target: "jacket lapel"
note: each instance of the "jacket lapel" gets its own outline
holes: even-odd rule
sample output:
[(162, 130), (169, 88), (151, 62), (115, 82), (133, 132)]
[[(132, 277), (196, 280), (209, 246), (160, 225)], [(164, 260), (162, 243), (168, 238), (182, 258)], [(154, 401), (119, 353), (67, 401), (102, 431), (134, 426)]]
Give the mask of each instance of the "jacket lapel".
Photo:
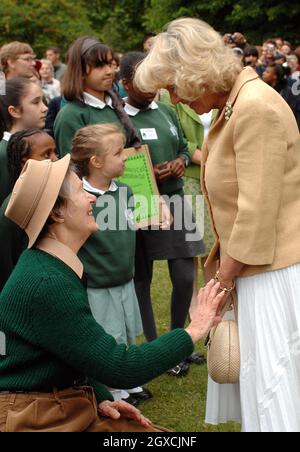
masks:
[(230, 93), (227, 103), (233, 105), (235, 102), (241, 89), (242, 89), (245, 84), (251, 81), (259, 78), (259, 76), (251, 67), (247, 67), (243, 69), (243, 70), (239, 75)]
[[(246, 83), (259, 78), (258, 74), (250, 67), (246, 67), (239, 75), (229, 95), (227, 103), (233, 106), (237, 98), (240, 91)], [(204, 166), (207, 160), (208, 156), (208, 145), (210, 140), (219, 129), (225, 120), (225, 108), (217, 114), (214, 122), (210, 130), (209, 135), (206, 140), (202, 149), (202, 165)]]

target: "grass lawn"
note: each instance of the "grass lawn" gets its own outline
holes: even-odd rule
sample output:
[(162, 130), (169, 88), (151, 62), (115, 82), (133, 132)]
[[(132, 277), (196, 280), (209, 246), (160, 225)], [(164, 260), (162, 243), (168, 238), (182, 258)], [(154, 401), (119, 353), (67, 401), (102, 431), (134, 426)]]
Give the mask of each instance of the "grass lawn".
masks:
[[(207, 381), (207, 366), (202, 366), (192, 365), (187, 376), (182, 378), (172, 377), (166, 374), (154, 380), (146, 386), (154, 392), (154, 398), (140, 404), (141, 411), (155, 423), (179, 432), (240, 432), (240, 425), (232, 423), (223, 425), (217, 427), (205, 424), (204, 420), (205, 414), (206, 393)], [(152, 295), (159, 334), (163, 334), (169, 330), (171, 285), (169, 280), (167, 264), (164, 262), (156, 262), (152, 290)], [(197, 347), (199, 351), (206, 353), (206, 349), (201, 345)]]

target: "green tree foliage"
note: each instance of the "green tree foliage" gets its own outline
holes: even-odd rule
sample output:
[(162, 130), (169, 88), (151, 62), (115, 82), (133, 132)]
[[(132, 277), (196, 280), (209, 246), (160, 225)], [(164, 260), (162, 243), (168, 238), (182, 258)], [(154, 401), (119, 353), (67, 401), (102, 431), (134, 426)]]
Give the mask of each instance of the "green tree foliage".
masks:
[(29, 0), (25, 1), (11, 0), (1, 0), (0, 5), (0, 30), (1, 28), (0, 40), (1, 44), (16, 40), (30, 43), (39, 56), (43, 56), (43, 53), (47, 46), (54, 45), (58, 46), (65, 52), (70, 44), (79, 36), (93, 33), (87, 14), (86, 8), (81, 2), (69, 0)]
[(87, 34), (95, 36), (118, 51), (137, 50), (142, 48), (142, 41), (146, 31), (159, 32), (166, 23), (178, 17), (185, 16), (193, 16), (201, 18), (209, 23), (222, 33), (240, 31), (245, 34), (250, 43), (261, 44), (263, 39), (280, 35), (296, 44), (300, 43), (299, 27), (300, 19), (300, 0), (279, 1), (275, 0), (208, 0), (28, 0), (24, 1), (16, 0), (0, 0), (0, 44), (14, 40), (29, 42), (41, 58), (46, 47), (50, 45), (58, 45), (64, 52), (76, 38)]
[(143, 0), (86, 0), (86, 5), (88, 9), (88, 16), (90, 20), (92, 28), (96, 31), (101, 40), (114, 49), (118, 51), (138, 50), (142, 50), (142, 43), (145, 32), (142, 22), (146, 7), (147, 1)]
[(183, 16), (193, 16), (198, 17), (208, 22), (222, 33), (229, 32), (239, 31), (245, 34), (250, 42), (259, 44), (266, 38), (278, 35), (290, 40), (296, 44), (300, 43), (299, 29), (300, 17), (300, 5), (299, 0), (280, 1), (276, 0), (253, 0), (250, 2), (247, 0), (212, 0), (208, 1), (200, 0), (193, 0), (189, 1), (181, 0), (151, 0), (150, 4), (146, 12), (144, 19), (144, 25), (149, 28), (157, 31), (161, 30), (162, 26), (171, 20)]

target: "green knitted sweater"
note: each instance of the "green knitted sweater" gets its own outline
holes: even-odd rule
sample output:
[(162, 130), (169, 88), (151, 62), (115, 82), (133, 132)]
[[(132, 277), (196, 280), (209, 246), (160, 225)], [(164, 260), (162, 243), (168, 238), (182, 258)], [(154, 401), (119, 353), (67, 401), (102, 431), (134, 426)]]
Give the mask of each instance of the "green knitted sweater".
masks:
[(193, 344), (189, 335), (182, 329), (173, 330), (152, 342), (137, 346), (118, 345), (112, 336), (106, 334), (102, 327), (93, 319), (84, 287), (75, 273), (60, 260), (42, 251), (36, 250), (26, 250), (22, 255), (11, 277), (2, 292), (0, 298), (0, 331), (6, 335), (6, 356), (0, 356), (0, 391), (11, 390), (35, 391), (46, 390), (56, 387), (69, 387), (74, 381), (86, 376), (95, 390), (98, 402), (112, 398), (104, 385), (120, 388), (129, 388), (142, 385), (174, 366), (193, 352)]

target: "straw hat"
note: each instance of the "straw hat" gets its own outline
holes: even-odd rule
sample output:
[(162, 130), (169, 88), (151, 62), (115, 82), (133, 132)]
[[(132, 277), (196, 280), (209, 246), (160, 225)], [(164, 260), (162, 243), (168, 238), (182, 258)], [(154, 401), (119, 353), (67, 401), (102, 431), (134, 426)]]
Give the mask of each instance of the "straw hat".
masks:
[(32, 247), (43, 228), (54, 206), (69, 166), (70, 160), (70, 154), (67, 154), (64, 158), (55, 162), (48, 160), (41, 161), (31, 160), (27, 161), (20, 176), (15, 185), (8, 205), (5, 214), (7, 217), (18, 225), (26, 232), (29, 238), (28, 248)]

